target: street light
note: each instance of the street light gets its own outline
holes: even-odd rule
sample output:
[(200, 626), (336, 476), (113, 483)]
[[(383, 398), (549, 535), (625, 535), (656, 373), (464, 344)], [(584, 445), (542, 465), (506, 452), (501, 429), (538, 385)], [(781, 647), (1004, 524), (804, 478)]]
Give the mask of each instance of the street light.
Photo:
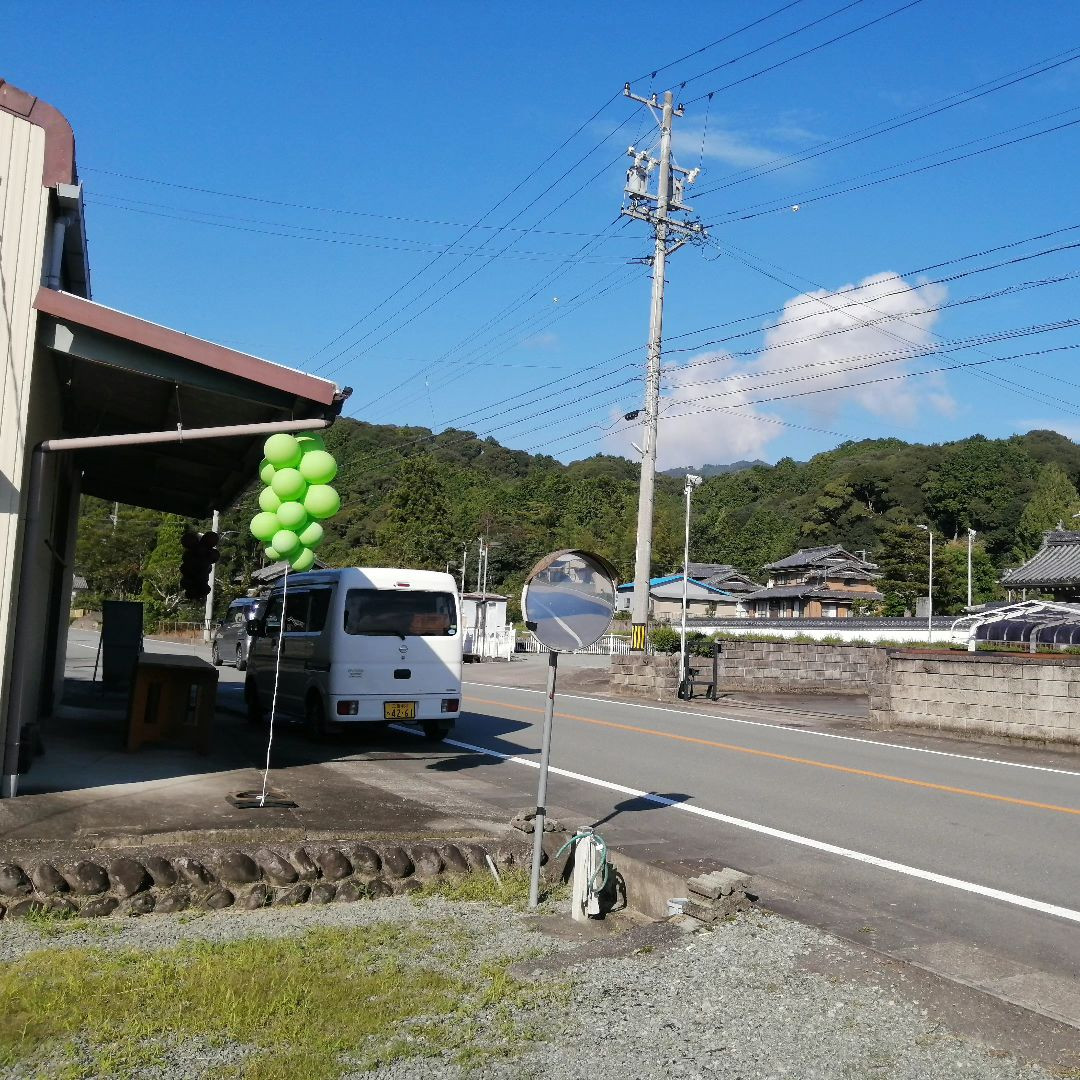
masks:
[(681, 681), (685, 680), (687, 671), (686, 632), (688, 577), (689, 539), (691, 502), (692, 491), (703, 482), (703, 477), (692, 474), (686, 474), (684, 489), (684, 493), (686, 500), (684, 548), (684, 567), (682, 589), (681, 631), (680, 639), (681, 669)]
[(967, 606), (970, 610), (972, 606), (972, 546), (977, 531), (969, 527), (967, 531), (968, 535), (967, 560)]
[(933, 606), (932, 600), (933, 578), (933, 533), (929, 525), (918, 524), (917, 528), (927, 532), (929, 537), (929, 566), (928, 589), (928, 643), (932, 643), (932, 628)]

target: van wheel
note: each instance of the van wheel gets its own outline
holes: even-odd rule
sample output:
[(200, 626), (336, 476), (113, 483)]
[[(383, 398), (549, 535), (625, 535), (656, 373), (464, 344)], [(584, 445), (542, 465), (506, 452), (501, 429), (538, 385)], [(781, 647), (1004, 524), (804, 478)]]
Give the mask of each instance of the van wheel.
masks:
[(247, 666), (242, 645), (238, 645), (236, 651), (236, 657), (235, 666), (237, 671), (244, 671)]
[(245, 680), (244, 694), (248, 721), (252, 726), (261, 727), (265, 726), (265, 717), (256, 685), (251, 677)]
[(432, 741), (443, 741), (449, 733), (449, 727), (439, 722), (432, 721), (423, 723), (422, 727), (425, 737)]
[(316, 694), (312, 693), (307, 699), (305, 707), (305, 727), (308, 735), (312, 740), (323, 741), (329, 733), (329, 728), (324, 707), (321, 698)]
[(218, 651), (217, 644), (215, 641), (212, 645), (211, 654), (211, 660), (214, 665), (218, 667), (222, 666), (223, 661)]

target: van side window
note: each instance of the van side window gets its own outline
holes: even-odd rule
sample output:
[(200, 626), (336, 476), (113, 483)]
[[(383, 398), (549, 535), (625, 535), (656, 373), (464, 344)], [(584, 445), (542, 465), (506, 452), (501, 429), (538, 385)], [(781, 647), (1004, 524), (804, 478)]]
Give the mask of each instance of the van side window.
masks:
[(310, 601), (307, 615), (306, 628), (309, 632), (321, 632), (324, 628), (329, 608), (332, 593), (329, 588), (312, 590), (310, 594)]
[(301, 592), (287, 592), (286, 597), (284, 625), (286, 633), (304, 632), (307, 628), (307, 619), (309, 594), (306, 590)]
[(280, 632), (282, 604), (282, 596), (274, 596), (268, 601), (265, 616), (265, 622), (266, 630), (268, 635), (275, 635)]

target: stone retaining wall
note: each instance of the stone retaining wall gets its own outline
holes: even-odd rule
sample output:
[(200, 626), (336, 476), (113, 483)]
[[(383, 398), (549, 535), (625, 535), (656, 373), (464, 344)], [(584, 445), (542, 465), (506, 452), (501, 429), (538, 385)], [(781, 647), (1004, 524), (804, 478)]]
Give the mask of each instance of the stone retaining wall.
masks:
[[(884, 650), (871, 646), (802, 644), (782, 642), (720, 641), (717, 692), (866, 694), (875, 673), (883, 669), (885, 661)], [(612, 657), (610, 686), (613, 692), (656, 700), (670, 700), (676, 696), (679, 680), (679, 659), (677, 655), (629, 656)], [(711, 658), (691, 657), (692, 666), (700, 668), (702, 677), (711, 677)]]
[(1080, 657), (979, 652), (947, 653), (912, 650), (889, 650), (883, 676), (870, 682), (870, 718), (873, 725), (885, 728), (910, 726), (977, 735), (990, 735), (1044, 742), (1080, 744)]
[(509, 843), (490, 845), (461, 841), (407, 844), (343, 842), (336, 844), (308, 844), (285, 853), (266, 846), (250, 852), (236, 850), (203, 856), (148, 854), (24, 861), (24, 865), (0, 861), (0, 917), (20, 917), (40, 910), (89, 917), (114, 914), (141, 915), (153, 912), (177, 912), (188, 908), (219, 909), (235, 906), (244, 909), (312, 903), (348, 902), (415, 891), (437, 874), (487, 870), (488, 854), (498, 866), (527, 864), (527, 848)]

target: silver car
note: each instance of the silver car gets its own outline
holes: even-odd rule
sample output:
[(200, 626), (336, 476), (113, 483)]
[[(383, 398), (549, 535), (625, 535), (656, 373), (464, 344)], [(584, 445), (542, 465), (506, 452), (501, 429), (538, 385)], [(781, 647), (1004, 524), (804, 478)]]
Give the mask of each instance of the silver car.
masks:
[(230, 605), (225, 616), (217, 625), (212, 643), (211, 658), (215, 665), (232, 664), (241, 672), (246, 670), (251, 640), (247, 632), (247, 619), (258, 614), (263, 601), (258, 598), (243, 597), (233, 601)]

